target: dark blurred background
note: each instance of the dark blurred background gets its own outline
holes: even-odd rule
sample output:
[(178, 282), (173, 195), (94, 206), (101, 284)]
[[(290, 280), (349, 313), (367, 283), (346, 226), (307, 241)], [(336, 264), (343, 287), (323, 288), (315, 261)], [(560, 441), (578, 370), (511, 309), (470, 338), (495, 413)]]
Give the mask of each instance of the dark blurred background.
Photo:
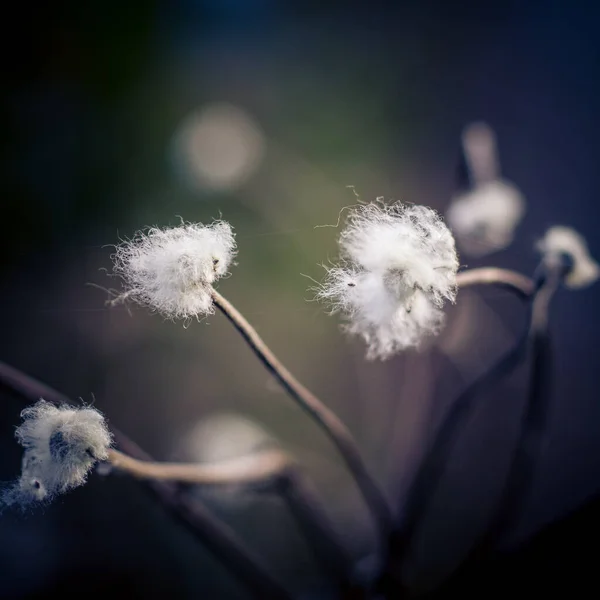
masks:
[[(276, 2), (272, 0), (172, 0), (12, 3), (2, 18), (2, 191), (0, 358), (75, 398), (92, 402), (149, 452), (162, 459), (206, 460), (248, 451), (263, 429), (303, 462), (327, 504), (331, 518), (356, 559), (368, 558), (374, 547), (372, 526), (353, 484), (327, 440), (274, 383), (221, 315), (184, 327), (143, 311), (105, 308), (106, 292), (86, 284), (117, 286), (101, 269), (110, 267), (110, 245), (146, 225), (175, 225), (179, 219), (206, 222), (221, 215), (235, 227), (239, 248), (238, 264), (219, 288), (245, 314), (288, 366), (345, 420), (396, 509), (440, 415), (460, 390), (513, 342), (523, 325), (523, 307), (503, 291), (462, 292), (443, 336), (423, 353), (410, 352), (384, 363), (367, 363), (362, 344), (346, 339), (307, 289), (324, 274), (319, 264), (335, 257), (337, 229), (315, 225), (335, 224), (341, 207), (380, 196), (425, 204), (444, 211), (456, 189), (462, 127), (475, 120), (484, 119), (496, 130), (503, 172), (527, 197), (527, 213), (512, 247), (484, 259), (460, 261), (467, 266), (491, 264), (531, 273), (536, 265), (535, 242), (551, 224), (572, 225), (588, 239), (592, 253), (600, 257), (598, 195), (600, 47), (597, 7), (591, 2), (537, 0), (477, 2)], [(132, 598), (245, 598), (245, 590), (132, 480), (92, 476), (88, 485), (25, 517), (8, 511), (0, 515), (0, 598), (32, 598), (100, 592)], [(451, 589), (476, 591), (563, 589), (573, 594), (594, 584), (593, 545), (600, 531), (597, 510), (590, 502), (600, 488), (600, 404), (597, 392), (600, 286), (579, 292), (560, 292), (552, 313), (557, 362), (550, 426), (532, 497), (518, 530), (507, 533), (504, 561)], [(524, 398), (524, 368), (482, 397), (432, 507), (406, 572), (415, 591), (446, 593), (443, 585), (486, 522), (502, 484)], [(327, 598), (329, 591), (301, 537), (278, 499), (246, 497), (226, 491), (202, 496), (304, 598)], [(12, 437), (23, 403), (4, 393), (0, 407), (0, 480), (9, 481), (18, 475), (20, 450)], [(578, 515), (530, 539), (551, 523), (579, 509)]]

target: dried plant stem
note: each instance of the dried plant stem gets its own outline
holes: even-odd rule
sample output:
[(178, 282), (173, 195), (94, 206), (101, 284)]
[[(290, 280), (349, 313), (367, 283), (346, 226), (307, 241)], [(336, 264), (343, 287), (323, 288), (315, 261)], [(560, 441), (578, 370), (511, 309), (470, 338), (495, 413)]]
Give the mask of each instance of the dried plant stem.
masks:
[(551, 397), (550, 391), (551, 351), (550, 336), (541, 331), (532, 334), (531, 340), (532, 368), (529, 395), (522, 421), (520, 435), (509, 469), (509, 474), (498, 504), (498, 509), (485, 533), (470, 554), (470, 560), (480, 560), (496, 549), (503, 536), (515, 527), (529, 497), (542, 447)]
[(528, 299), (534, 294), (536, 287), (534, 280), (524, 275), (514, 271), (492, 267), (484, 267), (463, 271), (457, 274), (457, 283), (460, 289), (476, 285), (496, 285), (508, 288), (524, 299)]
[(559, 265), (547, 275), (545, 282), (536, 295), (532, 308), (532, 318), (528, 342), (531, 355), (531, 372), (528, 396), (521, 422), (519, 435), (509, 468), (507, 479), (500, 497), (497, 510), (489, 525), (470, 553), (464, 564), (472, 567), (474, 562), (482, 560), (491, 552), (496, 549), (503, 536), (515, 526), (529, 497), (530, 490), (533, 484), (535, 469), (540, 457), (551, 399), (552, 366), (551, 343), (548, 327), (548, 318), (551, 299), (556, 291), (564, 274), (563, 267)]
[(265, 451), (216, 463), (207, 464), (154, 462), (143, 460), (139, 460), (113, 449), (109, 451), (108, 462), (114, 467), (138, 479), (148, 479), (172, 481), (189, 484), (214, 486), (231, 484), (248, 485), (257, 483), (265, 484), (285, 476), (286, 470), (291, 467), (291, 462), (286, 455), (278, 451)]
[[(248, 587), (256, 599), (291, 600), (291, 596), (263, 564), (259, 558), (242, 542), (228, 526), (213, 515), (199, 501), (192, 501), (183, 496), (176, 485), (171, 482), (152, 479), (145, 484), (156, 495), (166, 510), (176, 518), (244, 584)], [(57, 404), (72, 403), (68, 397), (10, 366), (0, 362), (0, 384), (32, 403), (41, 398)], [(113, 428), (112, 430), (116, 442), (122, 450), (131, 456), (142, 461), (151, 459), (146, 453), (124, 434)]]
[(402, 518), (402, 525), (395, 534), (394, 557), (401, 563), (410, 548), (429, 506), (429, 502), (432, 498), (445, 472), (447, 461), (465, 421), (469, 415), (480, 391), (494, 384), (516, 367), (525, 355), (526, 347), (526, 339), (521, 338), (492, 368), (474, 381), (459, 397), (453, 404), (445, 417), (410, 486)]
[(166, 463), (139, 460), (113, 449), (109, 451), (108, 462), (116, 469), (136, 478), (145, 480), (168, 481), (204, 486), (230, 485), (256, 487), (264, 491), (273, 491), (281, 495), (317, 557), (340, 581), (347, 582), (350, 570), (350, 559), (347, 554), (322, 507), (320, 500), (308, 480), (301, 471), (285, 453), (277, 450), (262, 451), (251, 455), (209, 464)]
[(323, 428), (339, 451), (355, 480), (376, 522), (382, 545), (386, 543), (391, 528), (392, 520), (390, 508), (383, 493), (369, 472), (362, 459), (356, 444), (350, 432), (340, 419), (310, 391), (297, 380), (285, 366), (281, 363), (246, 319), (231, 303), (215, 290), (212, 290), (212, 296), (215, 304), (239, 332), (270, 373), (271, 372), (293, 399)]
[(292, 596), (262, 561), (235, 533), (229, 526), (215, 516), (199, 501), (190, 499), (181, 494), (177, 485), (164, 481), (149, 480), (145, 484), (157, 497), (168, 511), (190, 531), (241, 583), (247, 587), (253, 597), (259, 600), (266, 598), (270, 600), (292, 600)]
[(346, 592), (350, 583), (349, 579), (352, 566), (352, 561), (346, 549), (339, 539), (338, 533), (333, 529), (329, 517), (322, 508), (320, 499), (310, 481), (298, 467), (286, 470), (286, 476), (280, 482), (279, 491), (286, 502), (288, 508), (305, 536), (308, 543), (317, 557), (323, 564), (342, 584), (342, 591)]
[[(401, 586), (401, 570), (407, 555), (411, 548), (437, 488), (443, 477), (449, 458), (466, 420), (469, 416), (480, 393), (492, 386), (513, 370), (525, 358), (528, 349), (529, 333), (534, 313), (533, 302), (528, 307), (526, 326), (517, 343), (502, 356), (497, 363), (479, 377), (466, 388), (452, 405), (447, 413), (421, 463), (409, 490), (400, 524), (392, 534), (390, 554), (390, 564), (384, 585)], [(531, 295), (535, 298), (539, 292), (542, 282), (530, 280), (532, 285)]]

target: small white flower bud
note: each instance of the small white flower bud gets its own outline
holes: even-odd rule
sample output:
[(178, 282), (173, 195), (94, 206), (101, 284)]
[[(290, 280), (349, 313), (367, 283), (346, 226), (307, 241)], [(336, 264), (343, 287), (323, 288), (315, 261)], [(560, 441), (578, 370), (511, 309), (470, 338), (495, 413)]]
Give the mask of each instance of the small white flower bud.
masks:
[(454, 198), (447, 211), (446, 216), (449, 224), (456, 236), (461, 250), (472, 256), (483, 256), (500, 250), (510, 245), (514, 238), (514, 233), (525, 212), (525, 202), (523, 196), (516, 187), (506, 181), (494, 180), (477, 186), (472, 191)]
[(225, 275), (235, 254), (235, 241), (231, 226), (221, 220), (209, 225), (185, 223), (178, 227), (161, 229), (152, 228), (145, 232), (139, 232), (130, 240), (118, 245), (113, 256), (115, 274), (121, 276), (124, 282), (124, 296), (171, 319), (197, 317), (214, 312), (210, 288), (212, 284)]
[(525, 200), (517, 188), (500, 177), (500, 167), (495, 133), (490, 126), (482, 122), (475, 122), (466, 127), (462, 136), (462, 145), (472, 187), (469, 192), (456, 196), (452, 201), (446, 215), (448, 223), (456, 236), (459, 247), (465, 254), (473, 256), (483, 256), (500, 250), (510, 245), (513, 240), (515, 230), (525, 213)]
[(362, 337), (367, 344), (367, 357), (384, 359), (405, 348), (418, 347), (425, 337), (436, 334), (443, 323), (442, 307), (445, 301), (455, 301), (458, 260), (452, 235), (435, 211), (424, 206), (408, 206), (398, 203), (389, 206), (374, 203), (354, 209), (350, 214), (347, 228), (340, 234), (341, 266), (328, 269), (327, 277), (317, 292), (317, 298), (330, 302), (333, 312), (342, 312), (347, 322), (344, 328), (350, 333)]
[(2, 493), (2, 500), (6, 505), (15, 504), (25, 505), (37, 501), (51, 500), (55, 495), (66, 492), (83, 484), (93, 466), (99, 461), (108, 458), (108, 450), (111, 444), (111, 436), (101, 413), (89, 407), (77, 408), (66, 406), (57, 407), (41, 399), (34, 405), (21, 412), (23, 422), (16, 430), (15, 435), (20, 444), (25, 448), (20, 479)]
[(573, 265), (565, 277), (565, 284), (572, 289), (587, 287), (596, 281), (600, 275), (600, 265), (590, 256), (585, 239), (573, 229), (562, 226), (556, 226), (549, 229), (542, 240), (538, 241), (537, 248), (541, 252), (545, 263), (551, 265), (558, 263), (566, 255)]

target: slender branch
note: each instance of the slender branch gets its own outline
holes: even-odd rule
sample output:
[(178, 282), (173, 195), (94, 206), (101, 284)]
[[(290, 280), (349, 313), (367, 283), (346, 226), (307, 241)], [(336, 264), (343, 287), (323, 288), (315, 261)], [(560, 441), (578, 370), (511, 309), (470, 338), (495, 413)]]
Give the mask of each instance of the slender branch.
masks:
[(551, 397), (550, 390), (551, 374), (551, 348), (550, 337), (546, 332), (538, 331), (533, 334), (531, 339), (532, 367), (529, 396), (522, 422), (519, 438), (509, 469), (509, 475), (500, 499), (498, 510), (486, 532), (469, 556), (484, 557), (491, 551), (496, 549), (501, 538), (516, 525), (529, 496), (542, 447)]
[(253, 596), (258, 600), (265, 598), (272, 600), (292, 600), (292, 596), (263, 563), (261, 559), (240, 539), (230, 527), (212, 514), (201, 502), (192, 500), (182, 495), (176, 485), (167, 482), (151, 480), (145, 484), (159, 498), (166, 510), (178, 520), (243, 584), (247, 586)]
[(546, 283), (541, 287), (534, 300), (532, 311), (532, 315), (531, 336), (548, 334), (550, 304), (561, 282), (565, 275), (564, 266), (562, 266), (548, 274)]
[(138, 479), (160, 481), (169, 481), (204, 486), (236, 485), (245, 486), (256, 485), (267, 491), (275, 491), (281, 495), (319, 560), (346, 585), (348, 580), (351, 560), (321, 506), (321, 502), (308, 479), (286, 454), (277, 450), (266, 451), (246, 456), (210, 464), (194, 464), (155, 462), (136, 459), (116, 450), (110, 450), (108, 461), (115, 469), (122, 471)]
[(453, 404), (445, 417), (431, 446), (425, 456), (409, 490), (402, 521), (403, 525), (399, 531), (399, 535), (394, 555), (400, 559), (409, 549), (436, 490), (445, 472), (447, 461), (465, 421), (468, 417), (480, 391), (491, 386), (515, 368), (525, 355), (527, 337), (524, 336), (490, 369), (468, 386)]
[[(480, 392), (492, 386), (513, 370), (525, 358), (528, 347), (529, 333), (533, 317), (533, 302), (528, 309), (526, 326), (517, 343), (502, 356), (499, 361), (475, 380), (466, 388), (452, 405), (447, 413), (422, 461), (409, 490), (401, 522), (392, 535), (390, 547), (390, 564), (382, 582), (383, 586), (401, 586), (401, 568), (412, 545), (429, 507), (429, 503), (433, 498), (446, 470), (447, 462), (466, 420), (469, 416)], [(531, 280), (533, 290), (531, 294), (535, 297), (543, 282)], [(521, 289), (520, 285), (512, 289)], [(473, 277), (471, 283), (477, 279)]]
[(271, 372), (293, 399), (317, 422), (328, 435), (339, 451), (355, 480), (378, 526), (381, 545), (385, 544), (391, 528), (392, 520), (390, 508), (383, 493), (371, 475), (362, 459), (356, 444), (350, 432), (339, 418), (311, 392), (296, 379), (291, 373), (277, 358), (254, 329), (238, 310), (216, 290), (212, 290), (212, 296), (215, 304), (239, 332), (270, 373)]
[(278, 451), (266, 451), (211, 464), (194, 464), (159, 462), (152, 462), (145, 460), (139, 460), (113, 449), (109, 451), (108, 462), (117, 469), (125, 472), (138, 479), (146, 479), (173, 481), (197, 485), (208, 485), (213, 486), (233, 484), (248, 485), (257, 483), (266, 484), (284, 476), (286, 471), (292, 464), (286, 455)]
[(457, 274), (457, 284), (461, 289), (475, 285), (496, 285), (508, 288), (523, 299), (528, 299), (535, 293), (536, 284), (534, 280), (526, 276), (514, 271), (492, 267), (484, 267), (463, 271)]
[(322, 508), (320, 499), (307, 476), (297, 467), (291, 467), (286, 470), (286, 476), (282, 478), (279, 490), (294, 518), (305, 536), (308, 543), (315, 554), (325, 567), (335, 575), (342, 585), (342, 591), (347, 592), (352, 561), (347, 551), (339, 539), (338, 533), (333, 529), (329, 518)]
[(532, 358), (529, 392), (521, 423), (518, 439), (509, 467), (507, 479), (500, 497), (497, 510), (485, 532), (477, 542), (464, 562), (461, 572), (479, 562), (496, 549), (503, 536), (515, 526), (529, 497), (542, 448), (551, 399), (552, 365), (552, 352), (550, 336), (548, 329), (548, 319), (551, 300), (566, 272), (564, 265), (558, 265), (547, 275), (545, 283), (540, 289), (533, 302), (531, 324), (528, 343)]
[[(290, 600), (291, 596), (262, 563), (260, 559), (245, 545), (227, 525), (215, 517), (198, 501), (193, 502), (180, 494), (177, 486), (168, 481), (150, 480), (145, 484), (157, 497), (166, 509), (178, 520), (226, 566), (243, 584), (247, 585), (257, 599)], [(10, 366), (0, 362), (0, 385), (31, 402), (36, 401), (41, 398), (57, 404), (72, 403), (68, 397)], [(152, 460), (148, 455), (124, 434), (113, 428), (112, 431), (116, 442), (125, 452), (140, 460)]]

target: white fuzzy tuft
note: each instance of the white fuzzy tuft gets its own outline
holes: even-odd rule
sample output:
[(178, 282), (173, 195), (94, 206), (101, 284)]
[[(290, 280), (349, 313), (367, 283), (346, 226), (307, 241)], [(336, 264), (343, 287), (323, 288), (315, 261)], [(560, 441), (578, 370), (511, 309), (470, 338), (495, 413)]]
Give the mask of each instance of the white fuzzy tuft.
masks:
[(572, 262), (572, 266), (565, 278), (565, 284), (569, 287), (574, 289), (586, 287), (595, 282), (600, 277), (600, 266), (589, 254), (587, 244), (584, 238), (573, 229), (562, 226), (556, 226), (549, 229), (542, 240), (538, 244), (538, 249), (542, 254), (546, 263), (553, 264), (560, 260), (562, 255), (567, 255)]
[(22, 411), (21, 415), (23, 422), (16, 430), (15, 435), (18, 441), (25, 449), (22, 464), (21, 476), (13, 485), (4, 491), (1, 500), (5, 505), (16, 504), (23, 506), (36, 501), (50, 501), (55, 495), (66, 492), (84, 483), (90, 471), (97, 462), (108, 458), (108, 450), (111, 444), (111, 437), (102, 414), (97, 410), (90, 408), (74, 408), (67, 406), (57, 407), (41, 399), (34, 405)]
[(236, 245), (231, 225), (222, 221), (217, 221), (209, 225), (185, 223), (178, 227), (161, 229), (152, 228), (145, 232), (138, 232), (133, 239), (118, 245), (113, 257), (115, 273), (121, 276), (125, 283), (124, 296), (152, 309), (171, 319), (198, 317), (213, 312), (211, 285), (226, 273), (235, 254)]
[(444, 317), (441, 309), (445, 301), (455, 301), (458, 261), (453, 236), (434, 210), (421, 206), (409, 206), (398, 203), (389, 206), (373, 203), (353, 210), (349, 217), (347, 228), (341, 233), (339, 242), (343, 263), (339, 266), (329, 269), (325, 280), (318, 290), (317, 297), (332, 304), (332, 312), (342, 312), (347, 322), (344, 328), (350, 333), (362, 337), (368, 346), (367, 357), (384, 359), (405, 348), (418, 347), (425, 337), (436, 334), (442, 325)]
[(525, 212), (525, 202), (523, 196), (513, 185), (501, 180), (494, 180), (477, 186), (471, 191), (454, 199), (451, 204), (446, 214), (448, 223), (457, 237), (461, 250), (472, 256), (483, 256), (500, 250), (510, 245), (514, 238), (514, 233)]

